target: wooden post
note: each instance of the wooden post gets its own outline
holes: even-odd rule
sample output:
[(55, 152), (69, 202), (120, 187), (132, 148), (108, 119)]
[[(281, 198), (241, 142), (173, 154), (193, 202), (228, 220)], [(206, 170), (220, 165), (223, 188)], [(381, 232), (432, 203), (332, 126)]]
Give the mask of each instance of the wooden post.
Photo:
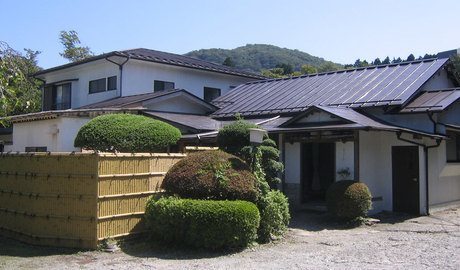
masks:
[[(283, 165), (285, 167), (285, 135), (281, 133), (278, 136), (278, 145), (280, 153), (280, 161)], [(284, 192), (285, 192), (285, 170), (286, 168), (284, 168), (283, 172), (280, 173), (281, 185), (281, 191)]]
[(359, 154), (360, 150), (359, 143), (359, 131), (354, 131), (354, 180), (356, 181), (360, 181), (359, 171), (360, 167), (360, 161)]

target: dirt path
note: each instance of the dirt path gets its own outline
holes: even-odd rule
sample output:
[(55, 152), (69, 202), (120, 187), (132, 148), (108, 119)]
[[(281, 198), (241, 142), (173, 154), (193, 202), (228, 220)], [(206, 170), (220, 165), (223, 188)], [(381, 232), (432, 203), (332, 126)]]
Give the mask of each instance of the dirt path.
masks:
[(0, 269), (7, 269), (209, 269), (460, 269), (460, 208), (436, 213), (428, 217), (411, 218), (407, 216), (381, 215), (382, 223), (376, 225), (347, 229), (333, 223), (324, 215), (305, 213), (297, 215), (285, 239), (277, 243), (254, 247), (238, 253), (230, 254), (211, 253), (200, 251), (182, 251), (154, 248), (145, 243), (126, 243), (121, 250), (114, 253), (107, 253), (98, 251), (84, 252), (30, 246), (0, 237)]

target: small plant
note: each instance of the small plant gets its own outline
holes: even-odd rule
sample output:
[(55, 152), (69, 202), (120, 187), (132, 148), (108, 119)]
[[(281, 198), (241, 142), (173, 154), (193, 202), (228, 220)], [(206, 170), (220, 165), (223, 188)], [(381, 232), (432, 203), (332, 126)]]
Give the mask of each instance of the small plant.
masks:
[(372, 197), (368, 187), (364, 183), (348, 180), (342, 180), (344, 181), (339, 181), (332, 184), (327, 191), (326, 195), (327, 207), (329, 212), (336, 217), (350, 220), (366, 216), (372, 205), (371, 199)]
[(258, 240), (261, 242), (268, 242), (271, 240), (276, 239), (280, 237), (284, 234), (287, 229), (290, 220), (289, 205), (287, 197), (281, 192), (276, 190), (273, 190), (268, 192), (265, 196), (261, 197), (257, 203), (260, 213), (261, 218), (260, 225), (258, 232)]
[(150, 199), (147, 204), (146, 213), (146, 222), (148, 228), (154, 239), (168, 245), (184, 245), (186, 246), (213, 249), (234, 248), (240, 248), (245, 247), (256, 239), (260, 218), (259, 212), (255, 204), (245, 201), (224, 201), (204, 200), (182, 199), (175, 197), (166, 197), (158, 200)]
[(351, 175), (350, 169), (347, 167), (348, 168), (343, 168), (337, 171), (337, 173), (339, 176), (341, 180), (349, 180), (349, 179)]

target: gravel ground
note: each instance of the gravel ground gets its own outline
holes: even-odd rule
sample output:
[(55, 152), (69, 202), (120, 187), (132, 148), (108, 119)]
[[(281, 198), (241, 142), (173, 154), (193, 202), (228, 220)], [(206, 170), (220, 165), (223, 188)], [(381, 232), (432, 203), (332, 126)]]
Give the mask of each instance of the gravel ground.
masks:
[(72, 250), (29, 246), (12, 240), (0, 237), (0, 269), (7, 269), (460, 269), (460, 209), (451, 209), (435, 213), (428, 217), (415, 217), (391, 214), (382, 214), (377, 217), (383, 222), (370, 226), (365, 225), (355, 228), (346, 228), (331, 221), (327, 215), (314, 213), (300, 213), (294, 218), (289, 231), (284, 239), (272, 244), (256, 246), (237, 253), (211, 253), (197, 250), (189, 251), (180, 251), (151, 246), (145, 243), (132, 241), (123, 244), (121, 250), (113, 253), (98, 251), (79, 252)]

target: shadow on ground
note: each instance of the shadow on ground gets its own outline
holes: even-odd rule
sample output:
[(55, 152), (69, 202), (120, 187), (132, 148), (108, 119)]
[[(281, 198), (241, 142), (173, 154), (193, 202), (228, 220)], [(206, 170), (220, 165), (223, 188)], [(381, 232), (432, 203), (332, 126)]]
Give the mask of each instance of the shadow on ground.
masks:
[(23, 257), (38, 257), (42, 256), (63, 255), (75, 254), (81, 251), (77, 249), (63, 248), (50, 247), (38, 246), (28, 244), (20, 242), (16, 240), (0, 236), (0, 256)]
[[(292, 214), (292, 219), (290, 224), (290, 228), (299, 229), (308, 231), (337, 230), (345, 230), (350, 229), (361, 226), (364, 226), (363, 222), (358, 220), (356, 221), (350, 221), (340, 220), (332, 216), (326, 212), (322, 212), (314, 211), (302, 210), (304, 211), (299, 211)], [(405, 222), (405, 221), (416, 217), (417, 216), (402, 213), (382, 212), (372, 216), (369, 218), (378, 219), (380, 224), (393, 224)]]

